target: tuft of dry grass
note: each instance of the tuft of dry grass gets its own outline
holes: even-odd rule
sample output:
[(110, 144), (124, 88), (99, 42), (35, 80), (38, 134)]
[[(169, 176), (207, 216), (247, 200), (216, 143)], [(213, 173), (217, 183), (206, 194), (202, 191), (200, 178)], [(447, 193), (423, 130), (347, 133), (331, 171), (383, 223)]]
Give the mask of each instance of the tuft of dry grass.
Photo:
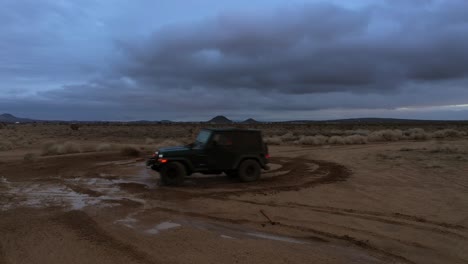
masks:
[(269, 145), (281, 145), (283, 143), (280, 137), (276, 136), (272, 137), (268, 137), (264, 138), (264, 142)]
[(24, 155), (23, 160), (26, 162), (33, 162), (37, 160), (37, 155), (33, 153), (28, 153)]
[(344, 137), (344, 140), (345, 144), (353, 145), (354, 144), (367, 144), (368, 142), (368, 138), (367, 136), (357, 135), (352, 135), (350, 136)]
[(330, 144), (341, 145), (345, 144), (345, 141), (343, 137), (341, 136), (332, 136), (328, 139), (328, 143)]
[(297, 144), (304, 145), (323, 145), (327, 143), (328, 139), (329, 138), (322, 135), (317, 135), (315, 136), (301, 136), (297, 142)]
[(404, 134), (407, 139), (416, 140), (427, 140), (431, 138), (431, 135), (421, 128), (413, 128), (405, 131)]
[(3, 140), (1, 141), (0, 142), (0, 151), (4, 151), (13, 149), (14, 146), (13, 145), (11, 141), (7, 140)]
[(393, 141), (397, 141), (403, 139), (403, 132), (400, 130), (396, 129), (390, 130), (392, 129), (387, 129), (385, 130), (381, 130), (372, 132), (368, 137), (368, 140), (372, 142), (380, 142)]
[(102, 143), (98, 144), (95, 148), (95, 151), (100, 152), (102, 152), (111, 151), (116, 149), (114, 145), (107, 143)]
[(281, 141), (284, 142), (291, 142), (296, 141), (300, 138), (299, 137), (290, 132), (289, 132), (281, 136), (280, 137)]
[(443, 130), (438, 130), (433, 133), (432, 132), (432, 137), (437, 138), (445, 138), (458, 137), (462, 137), (466, 136), (466, 132), (456, 130), (452, 129), (441, 129)]
[(434, 145), (429, 148), (428, 151), (431, 153), (435, 153), (452, 154), (462, 154), (466, 153), (466, 152), (458, 147), (454, 146), (444, 145), (437, 144), (439, 145)]
[(152, 138), (147, 137), (145, 140), (145, 144), (148, 145), (154, 144), (156, 141)]

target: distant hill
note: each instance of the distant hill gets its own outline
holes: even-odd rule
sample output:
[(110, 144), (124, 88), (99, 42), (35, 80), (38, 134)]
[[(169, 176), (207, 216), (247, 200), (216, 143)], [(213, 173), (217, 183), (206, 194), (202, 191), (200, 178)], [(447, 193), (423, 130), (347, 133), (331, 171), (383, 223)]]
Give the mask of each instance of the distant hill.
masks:
[(250, 119), (247, 119), (241, 122), (241, 123), (248, 124), (254, 124), (261, 123), (252, 118), (248, 118)]
[(224, 116), (217, 116), (208, 121), (208, 123), (225, 124), (229, 124), (234, 122)]
[(0, 122), (10, 123), (23, 122), (32, 122), (35, 120), (25, 118), (21, 118), (13, 116), (12, 114), (5, 113), (0, 115)]

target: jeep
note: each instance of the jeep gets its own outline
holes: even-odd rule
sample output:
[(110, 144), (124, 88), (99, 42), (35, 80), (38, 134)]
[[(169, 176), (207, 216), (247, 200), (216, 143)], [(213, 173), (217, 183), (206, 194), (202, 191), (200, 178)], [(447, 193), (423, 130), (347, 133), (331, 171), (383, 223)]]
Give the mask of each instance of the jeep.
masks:
[(258, 130), (226, 128), (224, 129), (202, 129), (199, 133), (194, 143), (184, 146), (169, 147), (161, 148), (154, 153), (145, 164), (161, 174), (161, 183), (165, 185), (181, 185), (185, 177), (194, 173), (211, 174), (218, 174), (225, 173), (228, 177), (237, 178), (244, 182), (250, 182), (258, 180), (261, 173), (261, 169), (268, 170), (268, 163), (269, 155), (267, 146), (263, 141), (261, 132)]

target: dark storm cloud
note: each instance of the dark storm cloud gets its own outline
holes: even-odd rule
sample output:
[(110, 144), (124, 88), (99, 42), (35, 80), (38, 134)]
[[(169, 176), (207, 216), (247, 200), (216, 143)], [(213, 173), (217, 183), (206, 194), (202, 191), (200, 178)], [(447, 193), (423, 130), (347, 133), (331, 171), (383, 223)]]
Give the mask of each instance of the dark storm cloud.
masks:
[(399, 88), (401, 84), (410, 81), (443, 80), (467, 77), (468, 69), (468, 17), (458, 10), (468, 10), (468, 3), (463, 1), (449, 1), (448, 5), (429, 4), (401, 11), (399, 5), (383, 5), (354, 10), (328, 4), (305, 5), (299, 8), (281, 9), (268, 14), (246, 14), (240, 13), (226, 14), (194, 24), (166, 26), (139, 45), (128, 44), (125, 48), (131, 62), (121, 68), (122, 73), (149, 85), (155, 84), (167, 87), (188, 87), (201, 86), (216, 89), (229, 89), (246, 88), (267, 91), (275, 90), (284, 93), (310, 93), (340, 91), (381, 93)]
[[(306, 112), (330, 109), (391, 109), (468, 103), (468, 15), (468, 2), (463, 0), (369, 1), (365, 5), (347, 6), (333, 2), (282, 5), (274, 8), (267, 5), (250, 11), (226, 11), (213, 15), (205, 16), (186, 13), (187, 18), (177, 17), (164, 25), (156, 27), (151, 24), (151, 15), (139, 20), (143, 7), (138, 12), (119, 1), (119, 15), (108, 21), (101, 13), (116, 11), (107, 2), (98, 9), (87, 1), (80, 5), (65, 1), (58, 3), (52, 0), (40, 2), (29, 1), (23, 10), (13, 3), (0, 11), (0, 32), (6, 41), (0, 44), (0, 58), (11, 59), (0, 63), (0, 76), (47, 76), (61, 76), (73, 71), (89, 75), (86, 82), (62, 81), (60, 89), (40, 89), (33, 97), (14, 93), (3, 98), (0, 94), (0, 112), (10, 109), (62, 109), (54, 112), (57, 119), (67, 115), (82, 119), (144, 119), (182, 119), (205, 118), (222, 112), (237, 116), (262, 116), (270, 119), (285, 110), (292, 119), (295, 113), (307, 116)], [(33, 19), (24, 15), (34, 9)], [(40, 21), (30, 27), (25, 27), (32, 21)], [(191, 117), (183, 117), (189, 112)]]

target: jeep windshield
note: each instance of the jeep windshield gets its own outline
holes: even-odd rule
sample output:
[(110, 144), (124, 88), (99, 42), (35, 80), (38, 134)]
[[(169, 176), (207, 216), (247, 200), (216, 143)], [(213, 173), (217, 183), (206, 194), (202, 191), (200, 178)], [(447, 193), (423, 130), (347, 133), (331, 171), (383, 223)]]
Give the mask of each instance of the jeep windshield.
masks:
[(208, 141), (210, 137), (212, 132), (208, 130), (201, 130), (197, 137), (194, 145), (198, 147), (201, 147), (205, 145)]

